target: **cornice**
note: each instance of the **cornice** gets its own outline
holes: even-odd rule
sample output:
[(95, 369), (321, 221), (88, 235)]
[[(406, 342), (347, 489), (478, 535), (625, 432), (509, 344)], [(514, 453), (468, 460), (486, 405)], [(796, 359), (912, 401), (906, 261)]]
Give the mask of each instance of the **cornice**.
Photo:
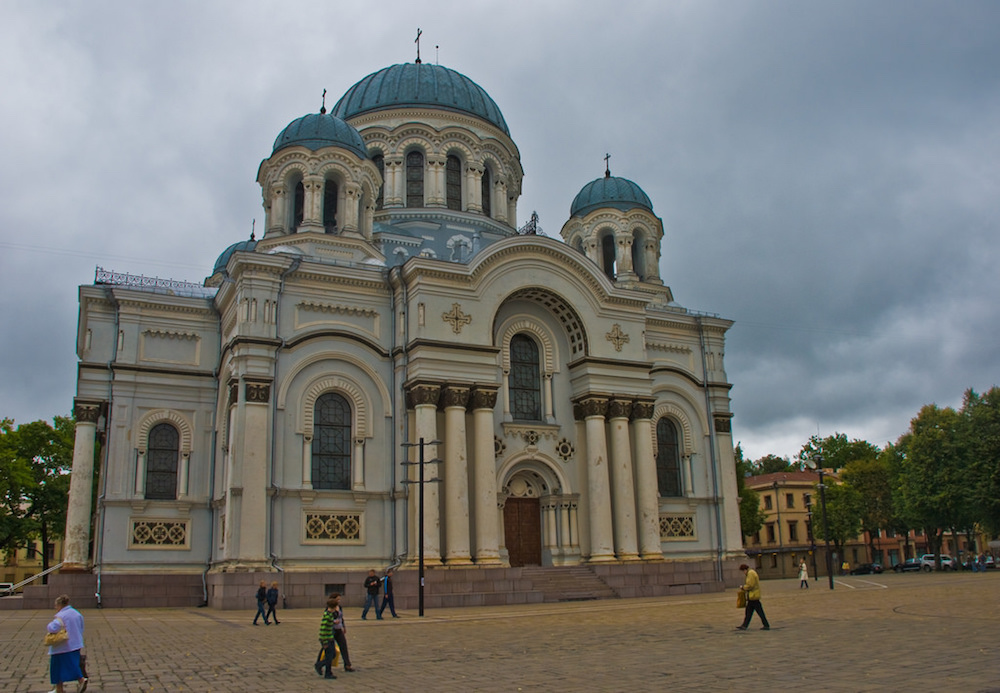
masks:
[(500, 348), (487, 345), (482, 345), (460, 344), (452, 342), (420, 338), (410, 341), (406, 346), (406, 351), (408, 352), (421, 347), (427, 347), (448, 350), (470, 352), (480, 352), (494, 355), (500, 353)]
[(649, 373), (653, 365), (651, 362), (629, 361), (618, 359), (603, 358), (597, 357), (585, 356), (568, 363), (567, 368), (571, 370), (581, 366), (592, 365), (604, 365), (622, 368), (640, 370)]
[(350, 340), (356, 342), (365, 346), (382, 358), (389, 358), (390, 354), (388, 350), (376, 342), (357, 334), (351, 332), (340, 330), (322, 330), (318, 331), (305, 333), (285, 342), (282, 349), (293, 351), (303, 345), (318, 339), (329, 339), (329, 338)]

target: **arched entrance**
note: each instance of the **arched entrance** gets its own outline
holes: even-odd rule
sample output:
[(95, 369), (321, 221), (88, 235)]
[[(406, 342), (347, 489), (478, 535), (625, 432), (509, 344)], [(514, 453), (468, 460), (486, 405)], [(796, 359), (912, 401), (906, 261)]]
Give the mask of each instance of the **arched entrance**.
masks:
[(507, 497), (504, 503), (504, 534), (509, 563), (513, 567), (542, 564), (542, 539), (540, 497), (543, 487), (539, 475), (529, 472), (520, 472), (508, 482), (505, 488)]

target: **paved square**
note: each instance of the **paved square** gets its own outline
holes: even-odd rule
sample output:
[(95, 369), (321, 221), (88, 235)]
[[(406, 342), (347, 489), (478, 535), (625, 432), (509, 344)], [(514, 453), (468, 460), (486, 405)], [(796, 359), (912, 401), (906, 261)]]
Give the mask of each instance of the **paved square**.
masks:
[[(832, 593), (824, 579), (810, 581), (811, 590), (799, 590), (797, 580), (764, 581), (762, 602), (773, 629), (762, 633), (756, 619), (748, 632), (735, 631), (743, 612), (735, 607), (735, 593), (635, 600), (592, 601), (517, 607), (428, 610), (424, 618), (403, 610), (401, 619), (360, 621), (360, 608), (346, 608), (350, 649), (357, 673), (338, 672), (337, 681), (321, 680), (313, 670), (320, 610), (280, 611), (281, 625), (251, 626), (254, 611), (226, 612), (207, 609), (84, 610), (91, 691), (426, 691), (799, 691), (1000, 691), (1000, 571), (988, 573), (896, 574), (839, 578)], [(48, 658), (40, 641), (51, 611), (0, 611), (0, 691), (48, 692)]]

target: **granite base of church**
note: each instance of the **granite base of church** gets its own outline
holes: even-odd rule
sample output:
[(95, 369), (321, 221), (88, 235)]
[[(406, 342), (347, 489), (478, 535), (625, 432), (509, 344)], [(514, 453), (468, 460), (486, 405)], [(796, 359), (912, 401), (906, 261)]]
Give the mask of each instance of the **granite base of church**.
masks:
[[(437, 567), (425, 569), (424, 606), (430, 608), (516, 605), (570, 600), (672, 596), (718, 592), (741, 582), (737, 560), (723, 561), (723, 580), (719, 581), (715, 560), (590, 565), (546, 568), (464, 567)], [(192, 607), (203, 606), (224, 610), (255, 610), (255, 594), (260, 581), (278, 581), (285, 608), (322, 608), (329, 592), (341, 592), (345, 607), (363, 607), (365, 594), (362, 586), (368, 570), (307, 572), (237, 572), (198, 574), (101, 574), (99, 587), (97, 575), (89, 573), (52, 574), (48, 585), (25, 586), (21, 599), (5, 598), (0, 608), (48, 609), (57, 595), (66, 593), (79, 608), (97, 608), (99, 590), (101, 607), (114, 608)], [(405, 566), (396, 572), (393, 583), (397, 611), (418, 609), (418, 569)]]

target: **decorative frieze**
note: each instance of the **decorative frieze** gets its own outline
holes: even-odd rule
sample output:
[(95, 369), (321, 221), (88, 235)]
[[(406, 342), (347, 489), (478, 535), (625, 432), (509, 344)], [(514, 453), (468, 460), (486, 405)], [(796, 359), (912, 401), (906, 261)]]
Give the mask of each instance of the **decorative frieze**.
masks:
[(688, 540), (696, 540), (695, 523), (695, 519), (694, 515), (660, 515), (659, 520), (660, 534), (661, 540), (667, 541)]
[(312, 543), (335, 544), (342, 543), (355, 544), (362, 543), (361, 522), (361, 513), (331, 512), (306, 512), (304, 518), (304, 543)]
[(130, 518), (130, 524), (129, 549), (155, 549), (188, 550), (190, 533), (189, 528), (190, 520), (135, 518)]

